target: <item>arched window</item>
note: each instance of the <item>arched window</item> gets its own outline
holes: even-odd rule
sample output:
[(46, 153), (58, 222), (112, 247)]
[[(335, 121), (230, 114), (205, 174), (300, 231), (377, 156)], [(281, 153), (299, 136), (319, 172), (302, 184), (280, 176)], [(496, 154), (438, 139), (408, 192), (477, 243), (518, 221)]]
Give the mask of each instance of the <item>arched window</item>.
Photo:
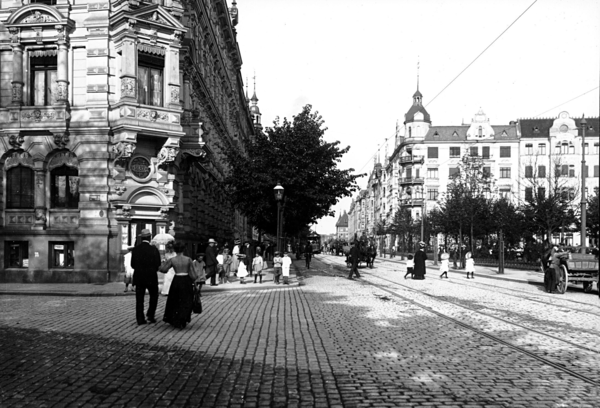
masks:
[(478, 135), (479, 137), (483, 137), (483, 135), (482, 126), (479, 126), (478, 129)]
[(6, 209), (34, 209), (34, 172), (31, 168), (20, 165), (6, 171), (6, 180), (7, 184), (6, 195)]
[(78, 208), (79, 196), (79, 184), (78, 169), (64, 165), (51, 171), (51, 208)]

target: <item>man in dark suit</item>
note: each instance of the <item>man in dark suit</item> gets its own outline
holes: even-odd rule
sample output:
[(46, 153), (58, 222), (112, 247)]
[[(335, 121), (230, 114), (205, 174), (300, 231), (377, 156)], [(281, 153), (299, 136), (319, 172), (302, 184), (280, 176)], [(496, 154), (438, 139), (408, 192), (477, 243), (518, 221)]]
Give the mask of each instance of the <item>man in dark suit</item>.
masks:
[(358, 263), (360, 255), (360, 249), (357, 241), (354, 241), (350, 250), (351, 264), (352, 265), (350, 271), (348, 278), (349, 279), (353, 280), (353, 274), (355, 274), (357, 278), (360, 278), (360, 275), (358, 271)]
[(244, 255), (245, 253), (246, 257), (244, 261), (247, 268), (248, 273), (251, 278), (253, 275), (252, 265), (255, 254), (255, 253), (251, 244), (249, 241), (246, 241), (245, 244), (246, 245)]
[(217, 266), (218, 263), (217, 258), (216, 241), (211, 238), (205, 251), (205, 263), (206, 277), (209, 278), (210, 276), (210, 286), (219, 286), (216, 282)]
[(148, 290), (150, 297), (149, 305), (146, 317), (150, 323), (155, 323), (155, 313), (158, 301), (158, 282), (157, 271), (161, 264), (160, 254), (158, 250), (155, 246), (150, 245), (151, 233), (149, 229), (143, 229), (140, 235), (142, 242), (132, 250), (131, 261), (130, 265), (134, 271), (133, 278), (133, 284), (136, 289), (136, 319), (139, 326), (147, 323), (144, 313), (144, 299), (146, 290)]
[(305, 260), (305, 264), (307, 269), (311, 269), (310, 268), (311, 259), (313, 254), (313, 249), (312, 245), (310, 241), (308, 241), (305, 246), (304, 250)]

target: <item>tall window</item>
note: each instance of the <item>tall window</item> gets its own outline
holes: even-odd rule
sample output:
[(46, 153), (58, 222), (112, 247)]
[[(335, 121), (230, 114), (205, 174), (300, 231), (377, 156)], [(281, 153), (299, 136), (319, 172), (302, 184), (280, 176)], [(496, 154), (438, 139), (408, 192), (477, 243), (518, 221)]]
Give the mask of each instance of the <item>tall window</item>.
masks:
[(428, 188), (427, 193), (427, 198), (428, 200), (437, 201), (438, 195), (438, 188)]
[(561, 168), (560, 175), (565, 177), (568, 176), (569, 172), (569, 165), (562, 165)]
[(48, 106), (53, 105), (56, 101), (58, 93), (57, 76), (57, 58), (51, 56), (47, 57), (32, 57), (30, 61), (31, 83), (30, 104), (34, 106)]
[(51, 208), (77, 208), (79, 200), (79, 183), (78, 170), (74, 168), (64, 165), (51, 171)]
[(459, 169), (455, 167), (450, 167), (449, 170), (449, 178), (453, 178), (459, 175)]
[(573, 165), (569, 165), (569, 177), (575, 177), (575, 166)]
[(500, 157), (502, 158), (506, 158), (511, 157), (511, 147), (509, 146), (501, 146), (500, 149)]
[(545, 193), (546, 189), (543, 187), (539, 187), (538, 190), (538, 199), (544, 199), (545, 197)]
[(546, 176), (546, 166), (542, 165), (538, 166), (538, 177), (541, 178), (545, 178)]
[(438, 158), (438, 147), (428, 147), (428, 158)]
[(589, 145), (590, 144), (586, 143), (584, 145), (584, 151), (586, 155), (589, 154)]
[(533, 144), (526, 144), (525, 146), (526, 154), (528, 155), (532, 155), (533, 153)]
[(427, 177), (430, 179), (438, 179), (438, 168), (428, 168), (427, 171)]
[(139, 53), (138, 60), (138, 101), (142, 104), (154, 106), (163, 106), (163, 81), (164, 59)]
[(32, 209), (34, 206), (34, 173), (32, 169), (21, 165), (10, 169), (6, 172), (7, 182), (7, 190), (6, 201), (8, 209)]
[(567, 154), (569, 149), (569, 144), (565, 142), (561, 144), (561, 154)]
[(532, 178), (533, 176), (533, 166), (526, 166), (525, 169), (525, 177), (528, 178)]
[(482, 158), (485, 159), (489, 159), (490, 157), (490, 147), (488, 146), (483, 146), (482, 149)]
[(573, 144), (569, 144), (569, 146), (568, 150), (569, 154), (575, 154), (575, 148)]
[(491, 177), (491, 168), (490, 166), (486, 166), (484, 167), (483, 168), (483, 175), (487, 177)]
[(541, 143), (539, 144), (538, 145), (538, 151), (540, 155), (546, 155), (546, 145), (545, 143)]
[(594, 177), (599, 177), (599, 167), (600, 166), (596, 165), (594, 167)]
[(478, 129), (478, 137), (480, 137), (480, 139), (483, 135), (482, 126), (479, 126)]
[(510, 187), (502, 187), (500, 188), (499, 189), (499, 193), (500, 197), (504, 198), (509, 199), (511, 194), (511, 190)]
[(532, 201), (533, 199), (533, 189), (530, 187), (526, 187), (525, 190), (525, 200), (528, 201)]
[(500, 178), (510, 178), (511, 176), (511, 168), (509, 167), (501, 167), (500, 170)]
[(460, 157), (460, 147), (458, 146), (451, 146), (450, 149), (450, 157)]
[(470, 147), (470, 155), (471, 157), (475, 157), (479, 156), (479, 150), (477, 146), (474, 146)]
[(595, 144), (594, 142), (594, 152), (595, 154), (599, 154), (600, 152), (600, 143), (596, 142)]

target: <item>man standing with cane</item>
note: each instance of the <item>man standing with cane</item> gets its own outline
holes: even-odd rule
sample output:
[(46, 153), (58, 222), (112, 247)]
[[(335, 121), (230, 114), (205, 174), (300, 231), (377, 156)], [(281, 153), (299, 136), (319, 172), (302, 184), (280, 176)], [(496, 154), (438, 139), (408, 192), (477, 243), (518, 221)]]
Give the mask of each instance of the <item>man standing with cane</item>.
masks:
[(210, 286), (218, 286), (216, 283), (216, 274), (218, 261), (217, 260), (216, 241), (211, 238), (208, 243), (208, 247), (206, 248), (205, 255), (205, 260), (206, 278), (210, 277)]
[(155, 313), (158, 301), (158, 278), (157, 273), (161, 264), (161, 260), (159, 250), (154, 246), (150, 245), (151, 233), (150, 229), (143, 229), (140, 235), (142, 242), (132, 250), (131, 259), (131, 267), (134, 271), (133, 278), (133, 284), (136, 289), (136, 319), (139, 326), (147, 323), (144, 313), (144, 299), (146, 290), (148, 290), (150, 297), (148, 310), (146, 316), (149, 323), (155, 323)]

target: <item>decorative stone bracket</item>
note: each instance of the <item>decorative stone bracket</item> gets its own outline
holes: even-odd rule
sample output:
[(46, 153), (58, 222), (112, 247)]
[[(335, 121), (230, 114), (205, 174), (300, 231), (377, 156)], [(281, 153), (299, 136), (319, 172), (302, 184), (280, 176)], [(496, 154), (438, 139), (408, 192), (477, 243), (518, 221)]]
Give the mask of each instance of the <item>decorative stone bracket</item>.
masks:
[(169, 164), (174, 162), (179, 152), (179, 138), (169, 138), (165, 144), (160, 151), (157, 158), (157, 168), (165, 164)]
[(114, 144), (111, 148), (112, 152), (116, 154), (116, 156), (113, 162), (115, 164), (121, 160), (125, 161), (132, 156), (132, 154), (136, 148), (136, 144), (128, 142), (122, 141), (117, 142), (119, 143)]

